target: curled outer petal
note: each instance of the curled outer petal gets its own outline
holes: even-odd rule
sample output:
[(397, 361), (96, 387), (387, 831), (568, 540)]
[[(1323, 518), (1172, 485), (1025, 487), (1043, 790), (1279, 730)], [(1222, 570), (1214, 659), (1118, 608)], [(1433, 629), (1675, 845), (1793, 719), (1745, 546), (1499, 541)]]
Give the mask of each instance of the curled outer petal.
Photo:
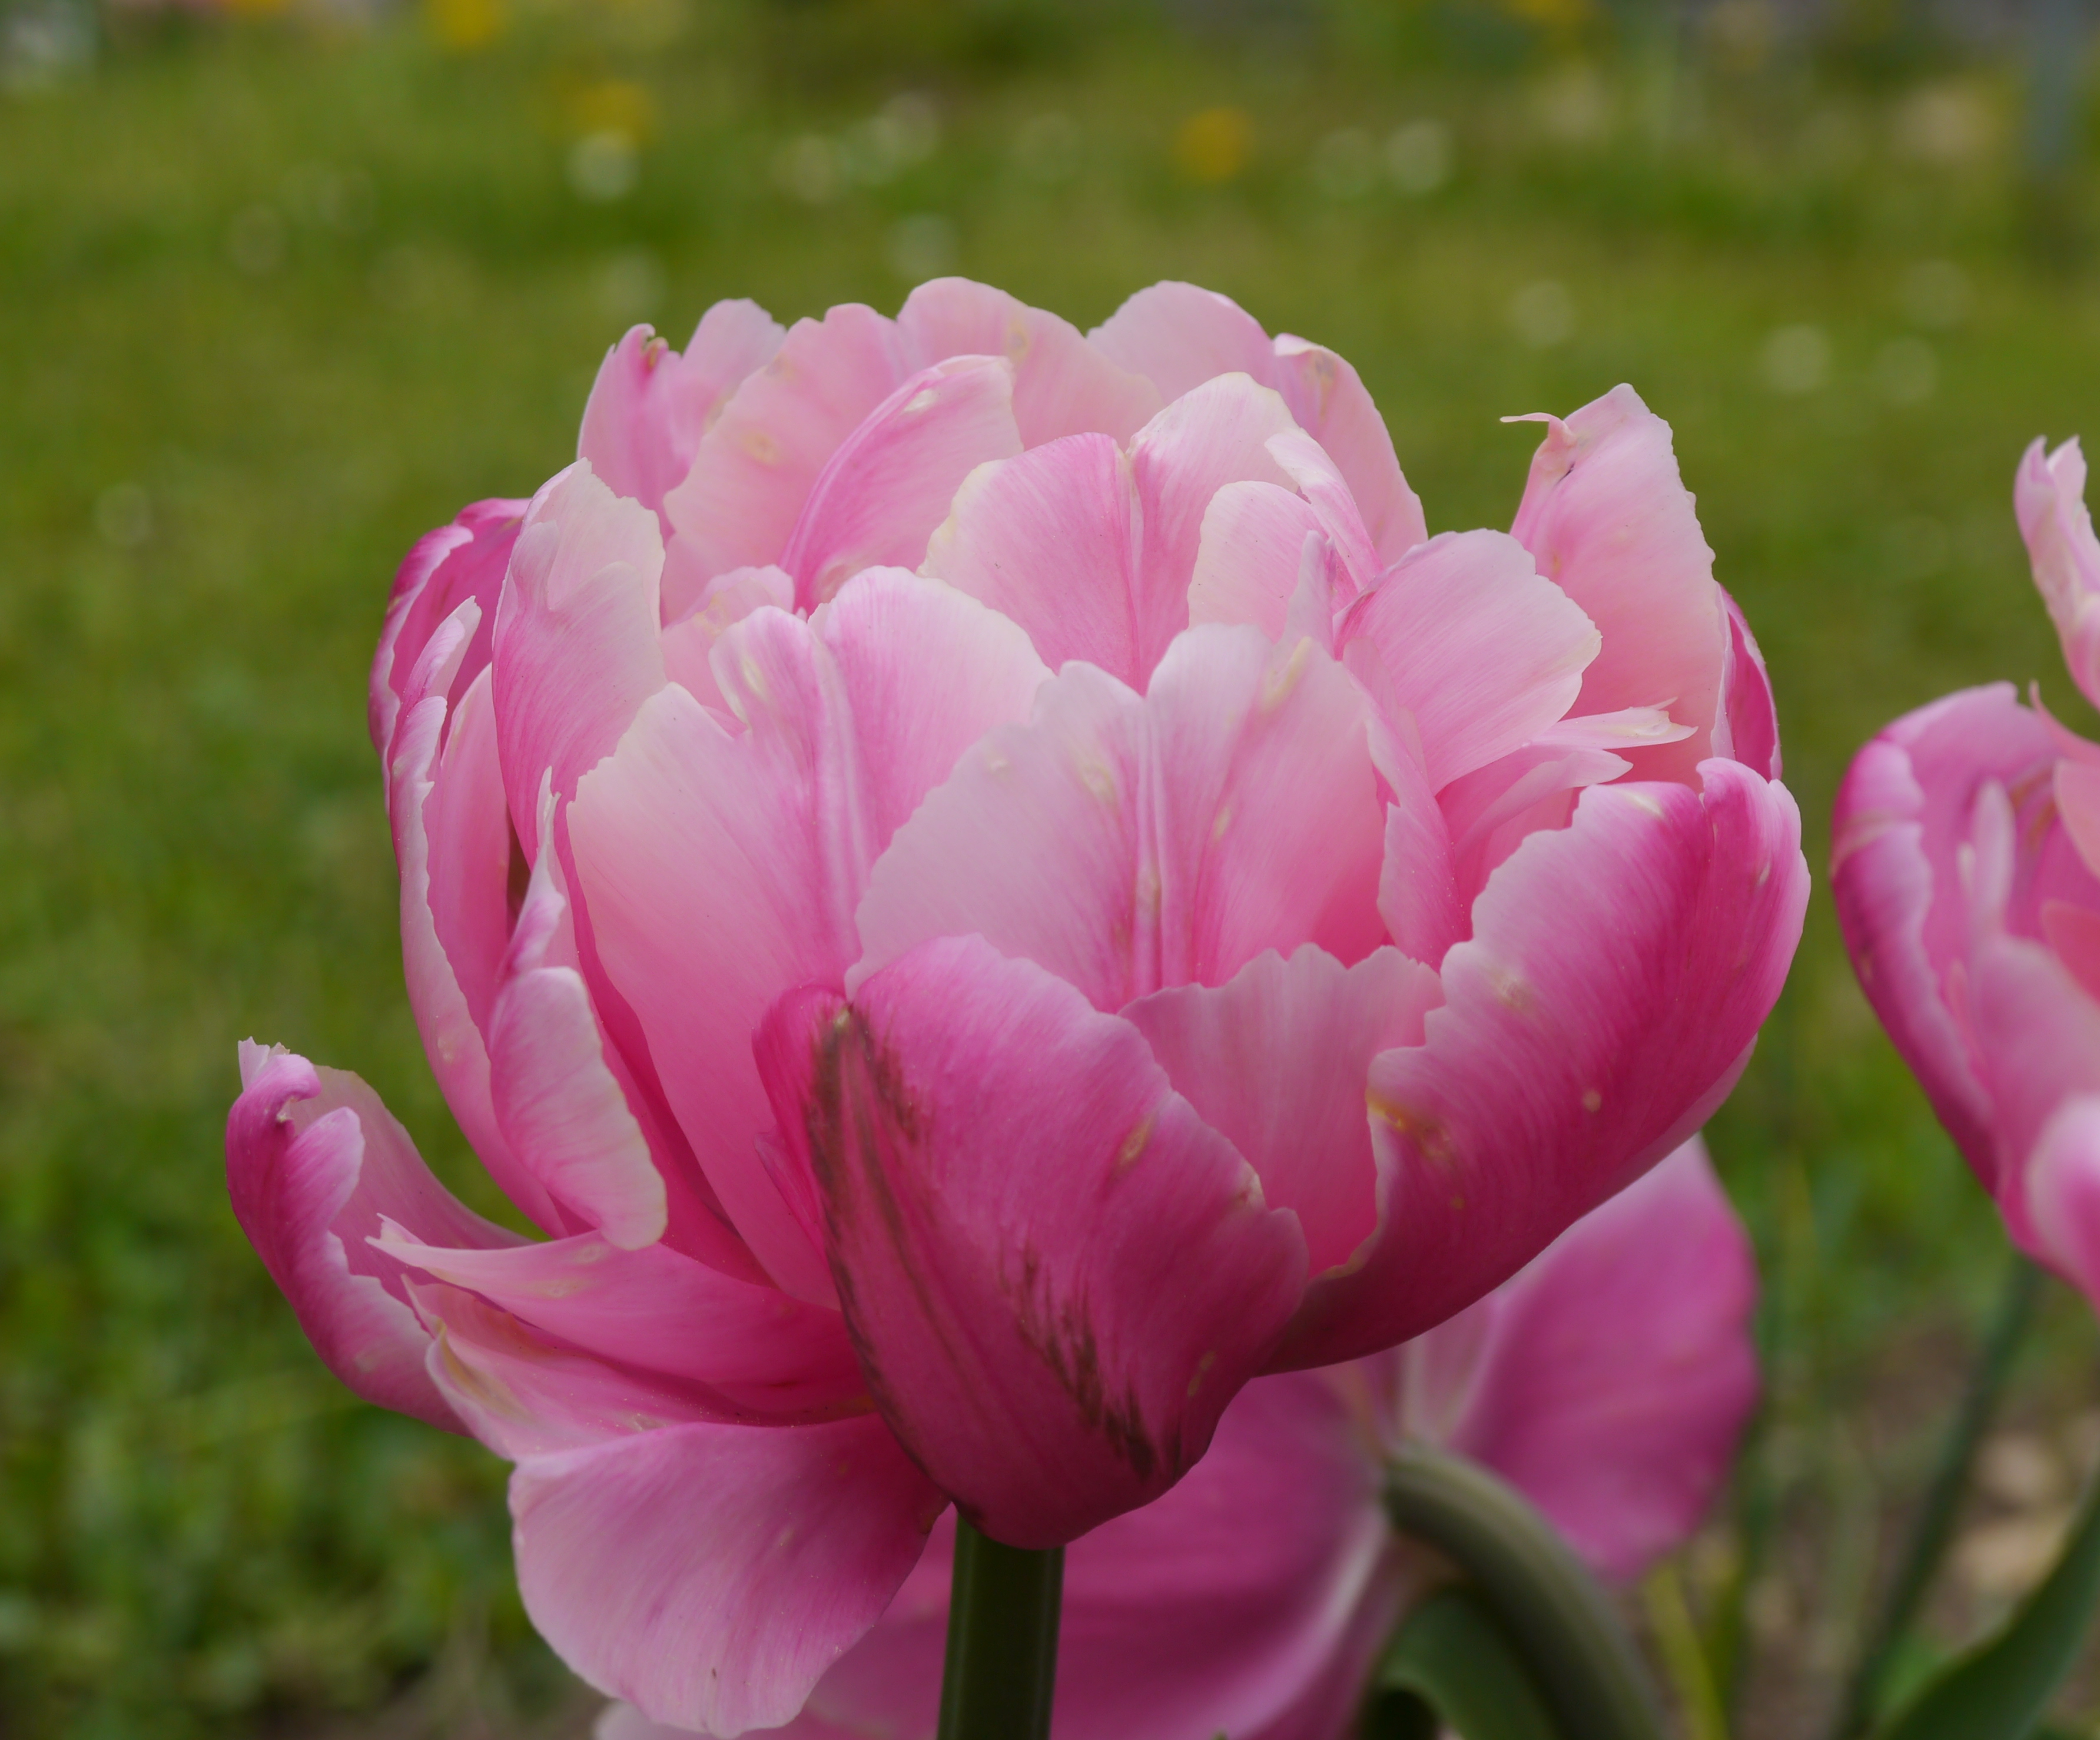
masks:
[(435, 1242), (493, 1249), (519, 1242), (461, 1205), (430, 1174), (404, 1131), (362, 1080), (341, 1071), (317, 1070), (305, 1058), (246, 1042), (241, 1049), (244, 1088), (228, 1118), (227, 1182), (236, 1216), (325, 1364), (364, 1398), (457, 1432), (463, 1427), (425, 1372), (430, 1338), (409, 1305), (402, 1264), (368, 1244), (386, 1218), (412, 1227)]
[(810, 1218), (820, 1219), (839, 1298), (878, 1405), (919, 1464), (993, 1538), (1030, 1548), (1061, 1544), (1167, 1490), (1202, 1455), (1222, 1408), (1265, 1355), (1304, 1286), (1305, 1243), (1294, 1217), (1268, 1209), (1247, 1163), (1173, 1090), (1138, 1032), (1032, 962), (1004, 960), (979, 938), (935, 939), (862, 983), (852, 1002), (814, 990), (783, 999), (761, 1031), (758, 1059)]
[(1382, 1234), (1361, 1270), (1316, 1283), (1277, 1363), (1317, 1365), (1388, 1345), (1432, 1326), (1513, 1273), (1568, 1224), (1631, 1181), (1702, 1124), (1737, 1079), (1797, 946), (1809, 883), (1791, 796), (1730, 761), (1703, 763), (1704, 793), (1669, 784), (1600, 785), (1586, 792), (1568, 828), (1533, 834), (1495, 872), (1476, 905), (1474, 934), (1443, 959), (1444, 1006), (1427, 1014), (1424, 1044), (1385, 1053), (1373, 1062), (1368, 1091), (1384, 1181)]

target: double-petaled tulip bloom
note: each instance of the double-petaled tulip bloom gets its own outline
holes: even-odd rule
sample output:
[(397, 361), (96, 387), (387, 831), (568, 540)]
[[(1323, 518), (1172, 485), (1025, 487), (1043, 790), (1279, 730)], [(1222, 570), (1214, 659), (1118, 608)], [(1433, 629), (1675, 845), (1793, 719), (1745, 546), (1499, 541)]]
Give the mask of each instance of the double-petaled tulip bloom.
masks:
[[(1860, 752), (1838, 797), (1833, 854), (1833, 888), (1848, 947), (1867, 996), (1948, 1131), (1996, 1203), (2014, 1243), (2100, 1301), (2100, 747), (2063, 728), (2040, 704), (2023, 705), (2009, 682), (1956, 692), (1896, 721)], [(2086, 466), (2075, 440), (2049, 455), (2038, 440), (2022, 460), (2014, 503), (2034, 571), (2075, 682), (2088, 700), (2100, 704), (2100, 549), (2083, 500)]]
[[(1487, 1298), (1404, 1347), (1338, 1367), (1254, 1380), (1225, 1411), (1207, 1455), (1167, 1495), (1081, 1538), (1067, 1553), (1056, 1740), (1338, 1740), (1352, 1731), (1376, 1658), (1396, 1622), (1440, 1574), (1432, 1561), (1388, 1529), (1381, 1499), (1385, 1455), (1405, 1439), (1443, 1444), (1493, 1468), (1532, 1498), (1600, 1576), (1624, 1582), (1689, 1539), (1722, 1486), (1758, 1387), (1749, 1323), (1757, 1289), (1749, 1244), (1696, 1139), (1582, 1221)], [(779, 1740), (929, 1740), (935, 1733), (954, 1537), (946, 1520), (881, 1621), (828, 1672)], [(623, 1706), (601, 1718), (598, 1740), (673, 1740), (676, 1733)]]
[(1513, 528), (1430, 538), (1380, 418), (1348, 364), (1189, 285), (1144, 291), (1091, 336), (984, 287), (946, 280), (917, 290), (894, 321), (852, 306), (783, 332), (750, 304), (718, 304), (682, 356), (638, 330), (610, 355), (585, 413), (579, 461), (526, 502), (481, 503), (417, 545), (399, 576), (373, 672), (371, 726), (387, 771), (411, 998), (446, 1097), (476, 1151), (545, 1242), (482, 1224), (443, 1193), (368, 1089), (285, 1053), (251, 1051), (228, 1142), (236, 1208), (325, 1358), (362, 1394), (474, 1434), (511, 1459), (520, 1578), (535, 1621), (585, 1676), (677, 1725), (725, 1734), (783, 1721), (889, 1603), (948, 1503), (1011, 1545), (1056, 1545), (1163, 1495), (1202, 1456), (1224, 1407), (1251, 1377), (1357, 1358), (1423, 1331), (1477, 1299), (1695, 1130), (1735, 1081), (1797, 942), (1807, 880), (1762, 662), (1712, 568), (1664, 426), (1626, 387), (1546, 430)]

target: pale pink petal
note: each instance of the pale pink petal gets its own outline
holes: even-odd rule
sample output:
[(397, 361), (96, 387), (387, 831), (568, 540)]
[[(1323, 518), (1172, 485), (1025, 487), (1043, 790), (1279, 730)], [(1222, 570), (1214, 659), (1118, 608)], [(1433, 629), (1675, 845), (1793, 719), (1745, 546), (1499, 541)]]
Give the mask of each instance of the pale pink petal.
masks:
[(1374, 545), (1361, 515), (1339, 470), (1317, 440), (1299, 428), (1271, 436), (1266, 444), (1271, 456), (1293, 481), (1304, 499), (1313, 509), (1321, 529), (1334, 545), (1357, 592), (1370, 587), (1386, 565)]
[(995, 724), (1021, 716), (1045, 674), (1016, 627), (957, 592), (908, 574), (880, 571), (859, 576), (810, 624), (763, 608), (726, 629), (713, 652), (716, 678), (746, 729), (735, 734), (679, 687), (667, 687), (646, 704), (616, 753), (584, 780), (567, 816), (580, 878), (606, 970), (633, 1008), (668, 1099), (725, 1209), (770, 1274), (793, 1292), (822, 1301), (831, 1289), (820, 1259), (766, 1173), (756, 1143), (772, 1121), (749, 1056), (750, 1033), (780, 992), (801, 983), (836, 983), (860, 949), (853, 918), (871, 860), (964, 749)]
[(1247, 1164), (1176, 1094), (1136, 1030), (1030, 962), (1002, 959), (980, 938), (936, 939), (864, 982), (849, 1006), (828, 992), (797, 992), (774, 1012), (758, 1046), (780, 1127), (819, 1190), (838, 1292), (879, 1406), (918, 1464), (993, 1538), (1031, 1548), (1061, 1544), (1167, 1490), (1204, 1453), (1220, 1414), (1268, 1349), (1304, 1287), (1304, 1242), (1293, 1217), (1267, 1210)]
[(390, 1228), (377, 1248), (411, 1269), (472, 1293), (524, 1325), (576, 1350), (644, 1372), (706, 1384), (727, 1402), (761, 1417), (800, 1416), (865, 1404), (865, 1389), (840, 1315), (768, 1287), (730, 1276), (660, 1243), (624, 1252), (594, 1233), (496, 1250), (440, 1248)]
[(1146, 592), (1139, 514), (1129, 462), (1110, 437), (1082, 434), (1047, 444), (971, 474), (955, 496), (950, 517), (933, 533), (924, 569), (1021, 625), (1044, 664), (1054, 670), (1079, 659), (1136, 684), (1189, 616), (1185, 596)]
[(2064, 901), (2053, 900), (2043, 903), (2040, 915), (2045, 939), (2063, 967), (2089, 996), (2100, 1000), (2100, 913)]
[(1169, 401), (1224, 373), (1242, 373), (1282, 394), (1295, 420), (1330, 454), (1348, 487), (1382, 563), (1392, 563), (1427, 536), (1419, 501), (1402, 478), (1389, 434), (1355, 369), (1332, 351), (1286, 333), (1272, 342), (1258, 322), (1225, 297), (1186, 283), (1165, 282), (1135, 294), (1090, 338), (1094, 345), (1128, 370), (1149, 378)]
[(2050, 454), (2039, 439), (2028, 448), (2015, 478), (2015, 512), (2030, 557), (2034, 579), (2055, 625), (2071, 675), (2087, 700), (2100, 702), (2100, 549), (2084, 498), (2087, 469), (2078, 441), (2074, 438)]
[(898, 569), (871, 569), (861, 574), (814, 618), (812, 627), (833, 658), (860, 754), (864, 807), (871, 852), (880, 853), (932, 789), (946, 779), (965, 751), (995, 726), (1026, 718), (1036, 689), (1051, 676), (1021, 627), (960, 591)]
[(1635, 756), (1635, 778), (1694, 782), (1698, 764), (1710, 755), (1731, 643), (1728, 619), (1691, 496), (1680, 480), (1667, 424), (1649, 411), (1630, 387), (1621, 385), (1565, 420), (1545, 417), (1549, 431), (1535, 457), (1511, 532), (1534, 556), (1539, 573), (1557, 584), (1586, 612), (1602, 635), (1602, 650), (1586, 671), (1575, 710), (1582, 714), (1661, 704), (1695, 734), (1680, 743), (1648, 749)]
[(695, 1422), (523, 1461), (513, 1477), (510, 1494), (520, 1589), (532, 1622), (571, 1667), (596, 1688), (673, 1727), (726, 1737), (792, 1719), (825, 1671), (876, 1622), (917, 1558), (943, 1502), (876, 1418), (780, 1429)]
[(319, 1071), (302, 1057), (245, 1042), (240, 1049), (243, 1090), (230, 1112), (227, 1137), (227, 1184), (236, 1217), (290, 1303), (323, 1362), (348, 1386), (366, 1399), (457, 1431), (461, 1424), (424, 1372), (429, 1338), (410, 1308), (401, 1264), (368, 1244), (384, 1216), (417, 1228), (423, 1235), (466, 1247), (501, 1247), (518, 1241), (459, 1204), (429, 1173), (405, 1133), (361, 1080), (341, 1071)]
[(1763, 657), (1742, 611), (1726, 589), (1717, 587), (1728, 620), (1730, 643), (1723, 682), (1723, 709), (1714, 727), (1714, 753), (1740, 761), (1762, 777), (1776, 779), (1782, 776), (1782, 764), (1775, 700)]
[[(2003, 934), (1982, 941), (1969, 959), (1966, 989), (1966, 1022), (1979, 1078), (1988, 1098), (1997, 1168), (1988, 1181), (2010, 1219), (2023, 1201), (2017, 1173), (2064, 1102), (2080, 1094), (2100, 1093), (2100, 1005), (2085, 993), (2061, 962), (2041, 944)], [(2019, 1239), (2027, 1230), (2014, 1220), (2011, 1229)]]
[[(1152, 1505), (1115, 1518), (1072, 1544), (1066, 1554), (1054, 1721), (1060, 1740), (1207, 1740), (1254, 1732), (1296, 1707), (1331, 1676), (1339, 1658), (1367, 1675), (1370, 1655), (1356, 1645), (1366, 1607), (1389, 1620), (1388, 1548), (1376, 1465), (1335, 1389), (1309, 1373), (1251, 1384), (1223, 1416), (1210, 1451), (1180, 1485)], [(955, 1530), (945, 1517), (884, 1619), (819, 1682), (798, 1725), (783, 1732), (798, 1740), (841, 1733), (929, 1740), (935, 1729)]]
[[(554, 1199), (613, 1246), (629, 1251), (651, 1243), (664, 1234), (668, 1219), (665, 1178), (606, 1058), (606, 1046), (578, 961), (558, 852), (542, 852), (518, 915), (488, 1028), (491, 1090), (498, 1123), (511, 1150)], [(554, 797), (543, 787), (542, 828), (551, 826)]]
[(2100, 1094), (2082, 1093), (2066, 1099), (2046, 1123), (2023, 1170), (2026, 1222), (2039, 1232), (2039, 1256), (2093, 1301), (2100, 1302)]
[(1160, 394), (1143, 377), (1119, 368), (1060, 316), (1028, 307), (1003, 291), (959, 277), (933, 280), (914, 289), (898, 316), (898, 335), (921, 368), (956, 356), (1004, 356), (1016, 369), (1012, 407), (1022, 440), (1030, 448), (1071, 434), (1099, 431), (1123, 443), (1161, 407)]
[(1279, 485), (1262, 482), (1229, 483), (1214, 495), (1201, 523), (1197, 558), (1187, 592), (1187, 612), (1189, 623), (1250, 624), (1272, 640), (1282, 639), (1287, 629), (1290, 605), (1300, 582), (1306, 539), (1325, 537), (1319, 517), (1303, 497)]
[(1260, 952), (1313, 943), (1348, 965), (1384, 940), (1376, 903), (1384, 827), (1361, 691), (1308, 641), (1278, 655), (1253, 629), (1209, 626), (1176, 638), (1143, 700), (1097, 671), (1075, 664), (1039, 690), (1032, 722), (992, 732), (934, 792), (876, 863), (858, 916), (863, 953), (849, 983), (932, 937), (978, 933), (1004, 952), (1036, 961), (1110, 1010), (1165, 985), (1223, 983)]
[(1161, 991), (1132, 1004), (1124, 1014), (1145, 1036), (1175, 1087), (1211, 1128), (1229, 1138), (1257, 1172), (1268, 1205), (1299, 1216), (1314, 1274), (1348, 1263), (1376, 1227), (1376, 1181), (1364, 1089), (1374, 1053), (1423, 1042), (1423, 1016), (1443, 997), (1435, 972), (1391, 948), (1379, 949), (1350, 969), (1309, 946), (1285, 959), (1272, 951), (1255, 957), (1222, 987), (1188, 986)]
[(719, 301), (707, 311), (683, 354), (672, 350), (646, 325), (633, 327), (606, 356), (587, 404), (579, 437), (578, 454), (612, 490), (658, 512), (667, 492), (684, 479), (712, 415), (746, 377), (770, 361), (779, 348), (785, 331), (754, 302)]
[(726, 715), (732, 710), (716, 681), (712, 667), (712, 649), (728, 627), (768, 606), (791, 612), (794, 607), (793, 578), (776, 567), (732, 570), (714, 577), (699, 590), (687, 609), (672, 617), (666, 598), (667, 623), (661, 638), (667, 680), (680, 683), (694, 698)]
[(1450, 784), (1440, 795), (1440, 806), (1449, 837), (1453, 884), (1461, 906), (1469, 910), (1492, 874), (1533, 832), (1565, 827), (1582, 790), (1618, 779), (1630, 770), (1628, 757), (1586, 743), (1558, 744), (1542, 733), (1539, 739)]
[(841, 444), (814, 482), (778, 563), (796, 579), (798, 603), (806, 609), (832, 598), (852, 575), (877, 565), (916, 568), (926, 555), (929, 538), (947, 516), (957, 490), (977, 466), (1018, 454), (1022, 447), (1012, 409), (1013, 369), (1004, 358), (960, 357), (925, 369), (903, 381)]
[(1165, 401), (1172, 401), (1222, 373), (1242, 373), (1267, 384), (1276, 350), (1261, 325), (1227, 297), (1186, 282), (1165, 281), (1136, 293), (1088, 337), (1094, 347), (1124, 369), (1151, 380)]
[(1390, 434), (1354, 368), (1335, 351), (1285, 333), (1274, 340), (1273, 373), (1264, 379), (1282, 393), (1296, 422), (1317, 442), (1340, 473), (1383, 567), (1396, 560), (1428, 536), (1420, 501), (1402, 476)]
[(489, 500), (470, 505), (452, 522), (419, 539), (401, 565), (393, 585), (369, 681), (368, 726), (383, 767), (390, 763), (393, 738), (410, 677), (438, 628), (470, 600), (477, 606), (476, 631), (455, 670), (453, 701), (487, 665), (497, 602), (514, 540), (528, 504), (522, 500)]
[(1140, 983), (1143, 965), (1135, 957), (1141, 841), (1134, 789), (1145, 730), (1141, 698), (1090, 664), (1072, 663), (1037, 691), (1031, 722), (994, 731), (924, 802), (873, 867), (858, 916), (862, 953), (848, 985), (933, 937), (977, 933), (1004, 953), (1035, 960), (1080, 988), (1099, 1009), (1116, 1009), (1154, 985)]
[(2058, 815), (2079, 857), (2089, 871), (2100, 863), (2100, 765), (2067, 757), (2058, 761), (2054, 770), (2054, 795)]
[(1750, 1243), (1696, 1137), (1630, 1187), (1584, 1217), (1502, 1288), (1471, 1309), (1492, 1318), (1492, 1331), (1464, 1411), (1449, 1440), (1453, 1447), (1494, 1469), (1538, 1505), (1601, 1575), (1626, 1582), (1690, 1539), (1723, 1487), (1759, 1387), (1750, 1328), (1758, 1287)]
[(493, 667), (499, 744), (512, 822), (530, 859), (538, 856), (538, 812), (543, 774), (552, 768), (556, 796), (569, 797), (578, 777), (610, 752), (641, 704), (664, 680), (659, 624), (661, 541), (655, 517), (634, 501), (615, 494), (580, 460), (545, 485), (532, 503), (514, 553), (496, 625)]
[[(1281, 396), (1242, 375), (1233, 374), (1207, 382), (1169, 404), (1132, 439), (1129, 457), (1141, 524), (1144, 572), (1138, 588), (1146, 600), (1172, 599), (1176, 607), (1159, 625), (1168, 637), (1189, 625), (1188, 595), (1196, 570), (1205, 515), (1218, 490), (1230, 484), (1248, 480), (1288, 486), (1292, 479), (1268, 449), (1269, 439), (1295, 429)], [(1150, 671), (1166, 647), (1157, 628), (1140, 646), (1140, 680)]]
[(1324, 1364), (1427, 1330), (1513, 1273), (1569, 1223), (1626, 1185), (1698, 1128), (1736, 1080), (1783, 979), (1799, 934), (1808, 883), (1792, 797), (1730, 761), (1703, 764), (1704, 795), (1672, 784), (1607, 784), (1586, 790), (1568, 828), (1533, 833), (1498, 871), (1476, 904), (1472, 938), (1452, 948), (1441, 966), (1446, 1003), (1427, 1018), (1427, 1043), (1375, 1058), (1369, 1085), (1382, 1162), (1394, 1168), (1383, 1231), (1363, 1270), (1315, 1286), (1282, 1362)]
[(821, 470), (844, 441), (908, 373), (893, 323), (861, 304), (832, 307), (823, 320), (796, 322), (770, 362), (743, 380), (702, 437), (688, 475), (664, 499), (663, 511), (688, 548), (685, 559), (701, 581), (730, 569), (778, 563)]
[[(571, 1223), (534, 1175), (513, 1155), (495, 1115), (484, 1027), (492, 1008), (506, 942), (512, 839), (500, 770), (488, 669), (485, 666), (449, 720), (449, 734), (442, 695), (431, 695), (404, 710), (397, 731), (388, 788), (401, 883), (400, 918), (407, 992), (432, 1070), (462, 1133), (491, 1176), (532, 1223), (554, 1234), (571, 1230)], [(453, 624), (456, 634), (466, 631), (465, 616)]]
[(1392, 677), (1392, 696), (1414, 718), (1430, 785), (1435, 790), (1521, 746), (1560, 719), (1573, 704), (1601, 643), (1595, 625), (1560, 589), (1536, 572), (1531, 555), (1515, 540), (1490, 530), (1445, 534), (1416, 548), (1352, 607), (1337, 631), (1339, 646), (1365, 639), (1375, 649)]
[[(757, 1020), (786, 987), (836, 979), (851, 955), (831, 868), (854, 853), (838, 803), (825, 800), (840, 782), (836, 732), (813, 690), (820, 681), (803, 624), (766, 610), (739, 626), (764, 630), (747, 648), (779, 655), (765, 675), (770, 705), (735, 736), (681, 688), (668, 685), (646, 703), (615, 753), (582, 780), (567, 818), (580, 891), (592, 916), (600, 961), (638, 1018), (667, 1097), (724, 1210), (769, 1274), (794, 1294), (820, 1301), (830, 1292), (821, 1260), (766, 1175), (756, 1143), (770, 1120), (748, 1049)], [(790, 694), (779, 687), (800, 664), (800, 688)]]
[(1970, 947), (1969, 921), (1957, 868), (1979, 791), (1988, 783), (2032, 787), (2045, 797), (2056, 757), (2045, 724), (2018, 704), (2010, 684), (1952, 694), (1894, 722), (1858, 753), (1840, 788), (1833, 815), (1831, 884), (1838, 917), (1863, 990), (1950, 1134), (1988, 1189), (1997, 1174), (1989, 1104), (1948, 999), (1949, 976)]
[[(1394, 744), (1377, 762), (1393, 800), (1387, 805), (1378, 902), (1379, 914), (1393, 943), (1405, 954), (1436, 969), (1450, 945), (1467, 933), (1470, 899), (1462, 903), (1458, 894), (1448, 824), (1430, 787), (1418, 742)], [(1352, 658), (1349, 669), (1361, 671), (1362, 660)], [(1382, 662), (1376, 661), (1374, 676), (1383, 676)], [(1370, 651), (1368, 643), (1360, 643), (1358, 651)]]

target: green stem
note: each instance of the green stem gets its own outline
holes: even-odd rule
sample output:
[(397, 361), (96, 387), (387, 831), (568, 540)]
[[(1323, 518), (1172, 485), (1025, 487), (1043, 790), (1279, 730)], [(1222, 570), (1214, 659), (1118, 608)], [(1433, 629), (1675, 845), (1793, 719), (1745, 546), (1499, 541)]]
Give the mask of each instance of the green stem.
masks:
[(1038, 1551), (1014, 1548), (990, 1539), (959, 1516), (938, 1740), (1048, 1740), (1061, 1602), (1064, 1552), (1061, 1548)]
[(1864, 1644), (1829, 1740), (1849, 1740), (1865, 1732), (1872, 1721), (1893, 1655), (1915, 1615), (1948, 1546), (1976, 1454), (1990, 1421), (2040, 1292), (2041, 1271), (2015, 1251), (1982, 1348), (1970, 1371), (1959, 1408), (1950, 1426), (1895, 1576)]
[(1422, 1446), (1404, 1447), (1388, 1466), (1385, 1503), (1396, 1527), (1445, 1553), (1492, 1607), (1536, 1676), (1566, 1740), (1662, 1740), (1669, 1731), (1652, 1680), (1611, 1600), (1549, 1522), (1507, 1485), (1476, 1465)]

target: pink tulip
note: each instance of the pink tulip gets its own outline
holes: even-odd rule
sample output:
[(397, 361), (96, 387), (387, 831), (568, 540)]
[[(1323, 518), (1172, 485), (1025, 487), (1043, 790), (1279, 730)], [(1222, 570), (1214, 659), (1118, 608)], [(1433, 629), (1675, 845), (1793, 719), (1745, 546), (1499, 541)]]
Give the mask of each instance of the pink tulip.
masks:
[[(2100, 747), (2076, 735), (2003, 683), (1954, 693), (1896, 721), (1860, 752), (1838, 797), (1832, 881), (1843, 931), (1863, 988), (1954, 1140), (1997, 1203), (2015, 1243), (2100, 1301)], [(2016, 515), (2074, 680), (2088, 699), (2100, 703), (2100, 548), (2083, 501), (2086, 467), (2075, 439), (2049, 455), (2039, 440), (2025, 454), (2015, 484)]]
[[(1691, 1536), (1722, 1486), (1758, 1386), (1749, 1331), (1756, 1283), (1749, 1243), (1695, 1138), (1641, 1181), (1578, 1222), (1517, 1276), (1465, 1312), (1405, 1346), (1343, 1367), (1255, 1380), (1225, 1411), (1207, 1459), (1160, 1501), (1108, 1522), (1070, 1548), (1054, 1733), (1059, 1740), (1340, 1740), (1365, 1694), (1371, 1664), (1398, 1618), (1438, 1574), (1423, 1552), (1391, 1534), (1381, 1503), (1381, 1451), (1409, 1437), (1448, 1446), (1492, 1468), (1532, 1498), (1601, 1576), (1626, 1582)], [(882, 1621), (827, 1673), (780, 1740), (923, 1740), (933, 1733), (946, 1624), (953, 1526), (944, 1521)], [(599, 1740), (669, 1740), (677, 1732), (616, 1706), (600, 1719)]]
[(585, 1677), (668, 1721), (721, 1735), (781, 1722), (888, 1604), (948, 1502), (1012, 1545), (1059, 1544), (1172, 1488), (1249, 1379), (1388, 1348), (1467, 1307), (1696, 1129), (1734, 1083), (1797, 942), (1807, 883), (1761, 660), (1711, 567), (1663, 425), (1625, 387), (1546, 431), (1515, 528), (1432, 539), (1354, 370), (1189, 285), (1144, 291), (1091, 337), (983, 286), (945, 280), (915, 291), (895, 321), (850, 307), (782, 333), (750, 304), (717, 305), (682, 356), (638, 329), (609, 356), (585, 417), (580, 459), (526, 502), (481, 503), (416, 546), (398, 578), (373, 671), (371, 724), (388, 775), (410, 996), (439, 1080), (476, 1153), (548, 1242), (520, 1241), (451, 1203), (361, 1084), (256, 1050), (228, 1133), (235, 1206), (324, 1358), (361, 1394), (472, 1433), (512, 1459), (520, 1579), (535, 1621)]

